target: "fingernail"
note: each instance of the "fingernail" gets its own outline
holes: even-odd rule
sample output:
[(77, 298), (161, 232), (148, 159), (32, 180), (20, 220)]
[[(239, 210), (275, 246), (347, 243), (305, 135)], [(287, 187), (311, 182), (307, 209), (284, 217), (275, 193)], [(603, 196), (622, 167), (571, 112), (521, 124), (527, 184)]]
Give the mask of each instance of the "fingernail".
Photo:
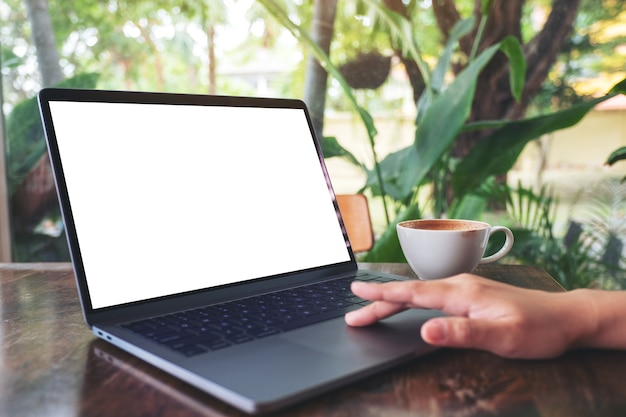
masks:
[(352, 312), (348, 312), (344, 315), (344, 319), (348, 325), (352, 325), (354, 316), (355, 316), (354, 311), (350, 311)]
[(351, 283), (351, 288), (356, 288), (361, 287), (365, 285), (367, 285), (368, 284), (362, 281), (360, 281), (356, 280)]
[(423, 325), (423, 335), (424, 339), (428, 342), (439, 343), (446, 341), (447, 337), (447, 326), (440, 320), (430, 320)]

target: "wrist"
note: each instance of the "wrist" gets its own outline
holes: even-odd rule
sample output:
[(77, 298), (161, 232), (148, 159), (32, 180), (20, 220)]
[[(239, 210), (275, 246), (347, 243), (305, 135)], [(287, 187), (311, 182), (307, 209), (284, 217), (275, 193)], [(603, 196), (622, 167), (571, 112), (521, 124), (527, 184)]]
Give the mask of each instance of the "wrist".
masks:
[(567, 310), (571, 313), (568, 322), (572, 324), (569, 326), (572, 330), (571, 337), (571, 347), (576, 348), (580, 348), (593, 347), (598, 343), (601, 332), (602, 324), (602, 314), (599, 307), (597, 298), (598, 290), (582, 289), (576, 289), (567, 293), (568, 303)]
[(573, 341), (572, 347), (582, 347), (616, 349), (626, 349), (626, 297), (626, 293), (621, 291), (609, 291), (585, 289), (569, 291), (575, 304), (569, 307), (574, 314), (574, 327), (578, 328)]

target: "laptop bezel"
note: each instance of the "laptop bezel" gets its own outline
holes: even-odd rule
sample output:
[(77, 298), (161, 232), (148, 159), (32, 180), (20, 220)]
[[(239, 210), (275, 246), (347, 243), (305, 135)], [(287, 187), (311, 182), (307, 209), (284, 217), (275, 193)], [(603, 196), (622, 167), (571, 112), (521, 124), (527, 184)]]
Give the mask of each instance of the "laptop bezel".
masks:
[[(315, 133), (306, 105), (301, 100), (278, 98), (208, 95), (134, 91), (73, 89), (67, 88), (43, 88), (38, 95), (38, 100), (48, 151), (56, 185), (58, 197), (78, 289), (85, 319), (89, 326), (99, 323), (110, 323), (119, 320), (184, 309), (251, 296), (262, 293), (305, 284), (352, 273), (357, 270), (357, 265), (338, 206), (325, 163), (319, 139)], [(335, 209), (349, 254), (349, 260), (342, 263), (313, 268), (306, 270), (259, 278), (249, 281), (217, 288), (205, 288), (173, 295), (97, 309), (92, 308), (87, 281), (64, 174), (49, 103), (54, 101), (87, 102), (127, 103), (247, 107), (267, 107), (300, 109), (304, 112), (320, 163)]]

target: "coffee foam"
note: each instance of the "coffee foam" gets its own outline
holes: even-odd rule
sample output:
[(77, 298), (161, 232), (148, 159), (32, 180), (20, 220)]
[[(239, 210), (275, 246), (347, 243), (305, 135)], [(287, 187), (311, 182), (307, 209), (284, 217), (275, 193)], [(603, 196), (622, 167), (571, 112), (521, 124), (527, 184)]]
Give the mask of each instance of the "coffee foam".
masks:
[(412, 229), (428, 230), (451, 231), (476, 230), (484, 229), (488, 226), (484, 223), (450, 219), (427, 219), (425, 220), (419, 220), (407, 221), (400, 223), (400, 226)]

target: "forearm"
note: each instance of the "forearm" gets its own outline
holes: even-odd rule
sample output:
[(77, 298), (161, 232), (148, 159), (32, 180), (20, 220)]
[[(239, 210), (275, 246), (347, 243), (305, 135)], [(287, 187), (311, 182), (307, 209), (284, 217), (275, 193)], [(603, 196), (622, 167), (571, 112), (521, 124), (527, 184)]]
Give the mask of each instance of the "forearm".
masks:
[(579, 325), (580, 331), (574, 341), (573, 347), (587, 347), (609, 349), (626, 349), (626, 291), (609, 291), (582, 289), (568, 292), (571, 304), (569, 308)]

